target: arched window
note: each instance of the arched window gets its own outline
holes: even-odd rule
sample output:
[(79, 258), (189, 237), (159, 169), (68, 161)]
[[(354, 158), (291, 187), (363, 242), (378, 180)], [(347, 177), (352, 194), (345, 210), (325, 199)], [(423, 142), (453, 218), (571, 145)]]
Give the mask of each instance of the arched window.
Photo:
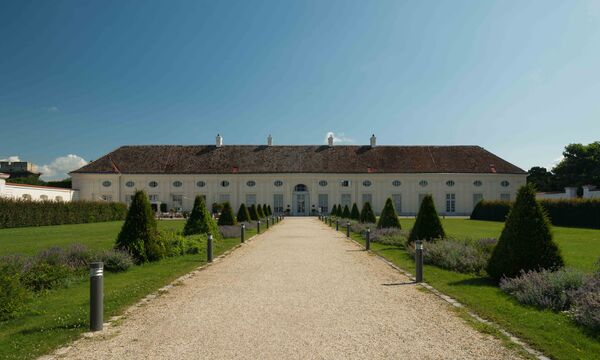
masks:
[(302, 184), (299, 184), (294, 187), (294, 191), (299, 192), (303, 192), (308, 190), (306, 185)]

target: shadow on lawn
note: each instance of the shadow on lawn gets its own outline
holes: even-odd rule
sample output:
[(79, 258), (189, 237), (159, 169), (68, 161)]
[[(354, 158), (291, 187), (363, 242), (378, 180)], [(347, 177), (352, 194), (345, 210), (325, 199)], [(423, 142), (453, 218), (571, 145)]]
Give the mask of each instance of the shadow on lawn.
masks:
[(449, 285), (456, 286), (461, 286), (465, 285), (468, 286), (485, 287), (489, 287), (498, 288), (498, 285), (491, 278), (487, 277), (472, 277), (474, 278), (465, 279), (457, 281), (451, 282), (450, 281)]

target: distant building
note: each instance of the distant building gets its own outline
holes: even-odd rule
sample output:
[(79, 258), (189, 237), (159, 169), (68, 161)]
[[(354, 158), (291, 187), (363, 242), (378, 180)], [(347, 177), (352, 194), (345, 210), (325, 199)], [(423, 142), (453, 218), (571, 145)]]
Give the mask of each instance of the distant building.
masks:
[(4, 198), (28, 200), (31, 201), (57, 201), (66, 202), (78, 199), (78, 192), (70, 189), (34, 185), (6, 183), (6, 179), (10, 178), (8, 174), (0, 173), (0, 197)]
[(29, 162), (19, 161), (12, 162), (8, 161), (0, 161), (0, 173), (8, 174), (9, 178), (13, 178), (30, 177), (39, 178), (40, 174), (38, 171), (37, 165)]
[(361, 146), (334, 145), (330, 136), (328, 145), (273, 145), (270, 135), (265, 145), (223, 145), (223, 137), (217, 136), (215, 145), (169, 145), (123, 146), (71, 173), (73, 188), (79, 190), (81, 199), (115, 201), (129, 204), (135, 190), (144, 190), (155, 207), (164, 202), (170, 208), (191, 209), (196, 194), (204, 197), (207, 204), (229, 201), (235, 209), (241, 204), (270, 204), (275, 213), (287, 212), (292, 215), (306, 215), (329, 212), (334, 204), (361, 206), (368, 201), (376, 212), (380, 212), (387, 198), (392, 199), (400, 215), (413, 215), (417, 213), (421, 201), (426, 194), (432, 194), (439, 212), (446, 215), (470, 215), (475, 204), (482, 200), (514, 200), (518, 188), (526, 183), (526, 172), (478, 146), (377, 146), (375, 136), (371, 137), (369, 145)]
[[(573, 199), (577, 198), (577, 187), (565, 187), (564, 192), (538, 192), (535, 197), (540, 200), (545, 199), (557, 200), (566, 199)], [(582, 198), (587, 199), (600, 198), (600, 190), (596, 189), (596, 187), (592, 185), (586, 185), (582, 186), (583, 190)]]

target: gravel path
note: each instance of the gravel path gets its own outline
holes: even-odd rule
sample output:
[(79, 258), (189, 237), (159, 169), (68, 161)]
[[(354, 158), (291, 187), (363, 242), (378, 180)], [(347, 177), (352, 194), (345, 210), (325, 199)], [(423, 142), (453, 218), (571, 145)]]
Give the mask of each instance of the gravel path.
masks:
[(516, 354), (504, 348), (498, 340), (475, 331), (453, 312), (449, 306), (430, 293), (421, 291), (405, 277), (375, 257), (367, 254), (345, 238), (314, 218), (287, 218), (283, 222), (213, 265), (129, 314), (119, 325), (108, 329), (96, 336), (79, 340), (60, 357), (72, 359), (232, 359), (414, 359), (418, 358), (453, 359), (494, 359), (519, 358)]

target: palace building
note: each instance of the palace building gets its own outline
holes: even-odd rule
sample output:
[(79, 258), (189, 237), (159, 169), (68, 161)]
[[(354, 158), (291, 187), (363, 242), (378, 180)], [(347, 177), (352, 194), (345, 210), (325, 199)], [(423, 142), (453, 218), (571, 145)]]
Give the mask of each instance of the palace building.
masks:
[(222, 137), (218, 134), (215, 145), (157, 145), (123, 146), (71, 173), (74, 189), (79, 191), (79, 199), (114, 201), (129, 203), (135, 190), (144, 190), (155, 207), (165, 202), (169, 208), (190, 210), (196, 195), (204, 196), (207, 205), (229, 201), (236, 211), (241, 203), (271, 205), (274, 212), (295, 215), (308, 215), (328, 212), (334, 204), (349, 205), (370, 202), (376, 212), (380, 212), (387, 198), (392, 198), (399, 215), (415, 215), (422, 199), (427, 194), (432, 194), (439, 213), (446, 215), (469, 215), (480, 200), (514, 200), (518, 188), (526, 183), (527, 172), (478, 146), (399, 146), (377, 145), (375, 135), (371, 137), (369, 146), (335, 145), (331, 136), (327, 145), (273, 145), (270, 135), (266, 145), (224, 145)]

